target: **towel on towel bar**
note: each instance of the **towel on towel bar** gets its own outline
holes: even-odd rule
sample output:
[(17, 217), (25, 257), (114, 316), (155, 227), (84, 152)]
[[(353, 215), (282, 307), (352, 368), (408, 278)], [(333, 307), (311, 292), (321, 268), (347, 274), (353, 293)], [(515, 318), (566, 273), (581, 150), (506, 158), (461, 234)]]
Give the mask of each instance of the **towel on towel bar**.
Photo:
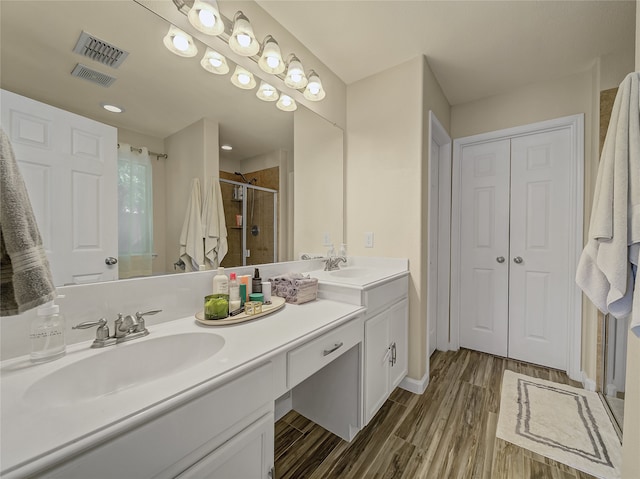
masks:
[(202, 212), (202, 225), (204, 237), (204, 255), (205, 261), (210, 268), (217, 269), (228, 251), (227, 233), (224, 210), (221, 191), (218, 179), (211, 177), (207, 182), (206, 186), (204, 206)]
[(13, 149), (5, 132), (0, 128), (0, 316), (14, 315), (32, 309), (56, 298), (56, 292), (52, 276), (40, 234), (24, 182), (16, 161)]
[(194, 178), (191, 183), (191, 190), (180, 239), (180, 258), (185, 264), (185, 271), (198, 271), (200, 266), (204, 264), (203, 228), (201, 217), (201, 193), (200, 182), (198, 178)]
[(615, 100), (598, 171), (588, 238), (579, 262), (576, 277), (576, 282), (593, 303), (604, 313), (609, 313), (615, 317), (623, 318), (631, 314), (631, 330), (640, 337), (640, 282), (636, 276), (640, 250), (640, 71), (628, 75), (620, 86)]

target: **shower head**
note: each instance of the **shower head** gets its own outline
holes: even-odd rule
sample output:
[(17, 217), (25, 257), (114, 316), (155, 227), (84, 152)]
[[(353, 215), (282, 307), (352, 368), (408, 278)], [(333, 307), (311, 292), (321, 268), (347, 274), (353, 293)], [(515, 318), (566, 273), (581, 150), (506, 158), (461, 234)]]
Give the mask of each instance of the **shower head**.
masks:
[(242, 173), (238, 172), (234, 172), (234, 174), (240, 176), (245, 183), (250, 183)]

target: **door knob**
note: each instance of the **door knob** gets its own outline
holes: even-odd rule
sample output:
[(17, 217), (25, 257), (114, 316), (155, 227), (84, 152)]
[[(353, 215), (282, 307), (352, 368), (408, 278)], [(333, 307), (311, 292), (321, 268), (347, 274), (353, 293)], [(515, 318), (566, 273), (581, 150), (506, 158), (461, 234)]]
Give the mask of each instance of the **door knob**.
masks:
[(105, 264), (109, 265), (113, 265), (117, 263), (118, 262), (117, 258), (111, 257), (107, 257), (105, 260)]
[(517, 256), (512, 260), (517, 264), (521, 264), (523, 261), (522, 257)]
[(499, 263), (504, 263), (505, 259), (503, 256), (500, 256), (496, 258), (496, 261)]

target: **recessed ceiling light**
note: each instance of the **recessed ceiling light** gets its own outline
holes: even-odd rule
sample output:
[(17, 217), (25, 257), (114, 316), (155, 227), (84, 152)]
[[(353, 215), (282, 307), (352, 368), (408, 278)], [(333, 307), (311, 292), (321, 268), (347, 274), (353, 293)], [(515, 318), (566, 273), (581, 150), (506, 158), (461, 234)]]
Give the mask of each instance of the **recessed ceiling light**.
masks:
[(221, 146), (222, 151), (223, 150), (230, 151), (233, 149), (231, 145), (230, 145), (225, 144)]
[(125, 111), (124, 108), (114, 105), (105, 103), (101, 103), (101, 105), (105, 110), (116, 113), (121, 113)]

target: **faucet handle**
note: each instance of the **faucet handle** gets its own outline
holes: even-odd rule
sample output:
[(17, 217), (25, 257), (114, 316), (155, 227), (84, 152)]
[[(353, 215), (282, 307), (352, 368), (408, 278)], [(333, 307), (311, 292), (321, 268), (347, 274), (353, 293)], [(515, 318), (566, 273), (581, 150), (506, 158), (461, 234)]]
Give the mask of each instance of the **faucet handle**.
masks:
[(86, 329), (98, 326), (96, 333), (96, 339), (101, 340), (105, 340), (109, 338), (109, 330), (107, 325), (107, 321), (105, 318), (101, 318), (96, 321), (88, 321), (80, 323), (72, 327), (72, 329)]
[(140, 320), (144, 317), (142, 316), (153, 315), (154, 315), (160, 312), (162, 312), (162, 310), (150, 310), (152, 311), (142, 312), (136, 312), (135, 315), (138, 320)]

